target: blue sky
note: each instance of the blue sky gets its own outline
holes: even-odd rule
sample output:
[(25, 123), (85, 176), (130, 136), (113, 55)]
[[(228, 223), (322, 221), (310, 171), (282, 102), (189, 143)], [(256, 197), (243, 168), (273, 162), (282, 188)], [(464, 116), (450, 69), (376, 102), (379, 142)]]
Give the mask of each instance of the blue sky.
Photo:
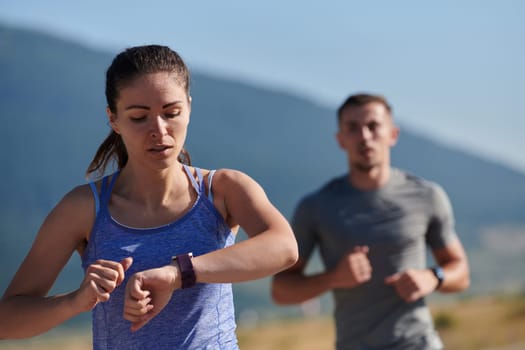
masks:
[(285, 1), (269, 0), (262, 2), (236, 1), (142, 1), (122, 0), (78, 2), (59, 0), (1, 0), (0, 5), (0, 21), (7, 24), (34, 28), (75, 40), (94, 48), (116, 53), (123, 48), (137, 44), (159, 43), (168, 45), (180, 52), (193, 69), (220, 76), (234, 78), (300, 95), (327, 106), (336, 107), (350, 92), (369, 91), (384, 94), (393, 104), (396, 118), (406, 127), (437, 140), (501, 162), (525, 172), (525, 139), (522, 135), (525, 125), (523, 102), (525, 93), (525, 0), (478, 0), (426, 2), (418, 1)]

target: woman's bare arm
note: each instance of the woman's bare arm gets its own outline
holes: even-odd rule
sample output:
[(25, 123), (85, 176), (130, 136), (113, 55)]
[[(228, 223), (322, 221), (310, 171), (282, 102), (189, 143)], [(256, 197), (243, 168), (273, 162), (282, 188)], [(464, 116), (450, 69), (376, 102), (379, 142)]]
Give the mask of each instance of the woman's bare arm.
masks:
[[(46, 217), (36, 237), (30, 250), (22, 263), (0, 301), (0, 338), (23, 338), (38, 335), (85, 311), (89, 310), (98, 302), (108, 298), (113, 284), (120, 283), (123, 278), (124, 271), (132, 261), (127, 261), (123, 263), (100, 261), (89, 268), (80, 288), (64, 295), (47, 296), (57, 277), (75, 250), (83, 250), (95, 217), (93, 195), (88, 186), (80, 186), (68, 193)], [(106, 273), (109, 278), (101, 278)]]

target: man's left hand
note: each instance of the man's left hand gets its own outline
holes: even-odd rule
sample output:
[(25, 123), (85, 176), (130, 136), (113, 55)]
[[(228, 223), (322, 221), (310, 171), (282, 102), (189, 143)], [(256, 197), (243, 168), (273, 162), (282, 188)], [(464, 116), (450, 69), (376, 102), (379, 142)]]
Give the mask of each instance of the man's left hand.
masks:
[(437, 279), (431, 270), (426, 269), (424, 270), (408, 269), (408, 270), (391, 275), (385, 278), (385, 283), (394, 287), (401, 298), (407, 302), (413, 302), (433, 292), (437, 284)]

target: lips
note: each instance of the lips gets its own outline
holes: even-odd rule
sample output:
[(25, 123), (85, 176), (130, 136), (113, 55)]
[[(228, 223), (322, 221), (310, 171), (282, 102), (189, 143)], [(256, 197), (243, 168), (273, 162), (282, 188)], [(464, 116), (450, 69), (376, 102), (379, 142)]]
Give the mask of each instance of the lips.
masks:
[(362, 147), (359, 149), (359, 153), (363, 156), (367, 157), (371, 155), (374, 151), (374, 149), (370, 147)]
[(148, 149), (148, 151), (153, 152), (163, 152), (172, 148), (174, 147), (170, 145), (156, 145)]

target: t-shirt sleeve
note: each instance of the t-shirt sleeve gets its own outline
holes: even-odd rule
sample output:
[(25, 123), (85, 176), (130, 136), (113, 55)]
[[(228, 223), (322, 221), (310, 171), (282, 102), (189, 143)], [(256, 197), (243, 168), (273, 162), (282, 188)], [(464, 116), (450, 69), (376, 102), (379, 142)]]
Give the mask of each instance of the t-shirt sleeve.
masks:
[(426, 237), (426, 241), (431, 249), (439, 249), (444, 247), (458, 237), (455, 228), (455, 221), (452, 206), (448, 196), (442, 187), (436, 184), (433, 184), (431, 195), (431, 208), (432, 212), (429, 226)]
[(315, 247), (317, 239), (315, 220), (315, 211), (312, 206), (313, 204), (310, 198), (305, 198), (299, 202), (292, 217), (291, 225), (297, 240), (299, 253), (299, 257), (306, 260), (310, 257)]

